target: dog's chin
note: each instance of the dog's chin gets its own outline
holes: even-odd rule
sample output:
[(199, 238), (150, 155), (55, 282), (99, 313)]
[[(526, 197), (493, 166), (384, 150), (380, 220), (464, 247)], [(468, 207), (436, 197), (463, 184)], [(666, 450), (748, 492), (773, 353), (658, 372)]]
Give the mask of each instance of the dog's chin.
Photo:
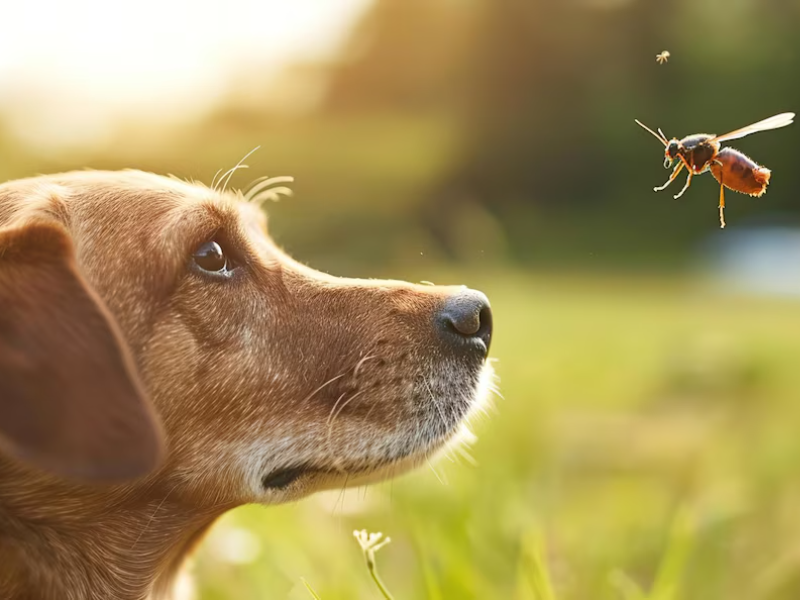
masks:
[(415, 469), (427, 461), (433, 462), (443, 453), (453, 448), (470, 443), (475, 439), (467, 425), (462, 423), (456, 431), (448, 437), (440, 438), (428, 444), (426, 449), (411, 451), (408, 455), (398, 458), (375, 459), (373, 464), (360, 465), (356, 467), (320, 467), (312, 465), (301, 465), (271, 472), (262, 479), (263, 502), (268, 504), (294, 501), (314, 493), (330, 490), (360, 487), (382, 482), (397, 477)]
[(261, 481), (262, 497), (261, 501), (269, 504), (293, 501), (317, 492), (329, 490), (364, 486), (388, 480), (413, 470), (426, 462), (434, 461), (442, 454), (462, 446), (471, 444), (475, 438), (468, 425), (477, 414), (485, 413), (493, 388), (494, 371), (488, 362), (484, 366), (474, 388), (469, 408), (461, 420), (444, 432), (439, 427), (433, 428), (437, 433), (433, 434), (421, 444), (414, 433), (421, 428), (415, 426), (408, 436), (406, 449), (391, 456), (378, 456), (358, 459), (349, 464), (345, 461), (328, 465), (302, 463), (275, 470), (264, 475)]
[(407, 473), (428, 462), (433, 463), (442, 455), (456, 448), (471, 444), (476, 439), (466, 423), (461, 423), (457, 429), (449, 436), (440, 438), (429, 445), (427, 450), (415, 452), (404, 458), (391, 461), (379, 466), (359, 472), (349, 473), (342, 477), (332, 487), (337, 489), (366, 486), (388, 480)]

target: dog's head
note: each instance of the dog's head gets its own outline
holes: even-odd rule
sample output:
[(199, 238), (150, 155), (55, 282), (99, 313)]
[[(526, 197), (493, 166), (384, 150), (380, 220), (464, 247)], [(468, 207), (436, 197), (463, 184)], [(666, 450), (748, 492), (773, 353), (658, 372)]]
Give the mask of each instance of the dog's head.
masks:
[[(462, 287), (423, 286), (394, 281), (343, 279), (323, 274), (296, 263), (271, 242), (262, 210), (239, 195), (134, 171), (73, 173), (18, 181), (0, 186), (0, 437), (0, 450), (56, 471), (94, 479), (136, 476), (151, 471), (190, 497), (215, 502), (283, 502), (318, 490), (377, 481), (416, 466), (451, 440), (488, 394), (491, 374), (486, 360), (493, 325), (486, 296)], [(161, 438), (168, 449), (162, 462)]]

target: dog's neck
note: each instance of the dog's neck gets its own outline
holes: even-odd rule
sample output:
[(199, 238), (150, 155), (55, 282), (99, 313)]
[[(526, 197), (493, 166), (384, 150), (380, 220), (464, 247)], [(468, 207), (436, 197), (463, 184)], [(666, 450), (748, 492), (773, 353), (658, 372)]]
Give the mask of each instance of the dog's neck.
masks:
[(135, 486), (112, 488), (81, 487), (26, 473), (24, 477), (19, 473), (19, 467), (3, 463), (0, 458), (0, 598), (7, 600), (104, 599), (131, 600), (158, 599), (167, 597), (184, 558), (212, 523), (233, 505), (199, 506), (186, 500), (172, 487), (144, 482)]

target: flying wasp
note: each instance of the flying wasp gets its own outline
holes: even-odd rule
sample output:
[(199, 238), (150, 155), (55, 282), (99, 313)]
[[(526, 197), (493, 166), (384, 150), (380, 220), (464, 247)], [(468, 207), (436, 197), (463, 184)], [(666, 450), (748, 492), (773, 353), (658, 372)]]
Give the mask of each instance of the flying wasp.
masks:
[(659, 187), (655, 187), (653, 191), (660, 191), (666, 188), (678, 175), (684, 167), (688, 170), (688, 176), (684, 187), (674, 198), (680, 198), (690, 186), (693, 176), (709, 171), (720, 184), (719, 211), (721, 228), (725, 228), (724, 211), (725, 206), (724, 188), (759, 197), (765, 193), (771, 174), (770, 170), (757, 164), (744, 154), (732, 148), (719, 148), (722, 142), (742, 138), (753, 133), (785, 127), (793, 122), (794, 113), (782, 113), (720, 136), (712, 134), (694, 134), (681, 139), (673, 138), (668, 140), (660, 128), (655, 132), (636, 119), (635, 122), (659, 140), (665, 147), (664, 168), (669, 169), (677, 162), (667, 182)]

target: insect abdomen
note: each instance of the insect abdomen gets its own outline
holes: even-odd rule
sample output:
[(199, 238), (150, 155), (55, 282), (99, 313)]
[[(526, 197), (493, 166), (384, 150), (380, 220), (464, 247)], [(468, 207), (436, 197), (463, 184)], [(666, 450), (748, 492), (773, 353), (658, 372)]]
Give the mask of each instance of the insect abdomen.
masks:
[(723, 185), (735, 191), (753, 196), (760, 196), (765, 193), (771, 174), (770, 170), (757, 164), (744, 154), (732, 148), (722, 148), (710, 166), (710, 170), (715, 179)]

